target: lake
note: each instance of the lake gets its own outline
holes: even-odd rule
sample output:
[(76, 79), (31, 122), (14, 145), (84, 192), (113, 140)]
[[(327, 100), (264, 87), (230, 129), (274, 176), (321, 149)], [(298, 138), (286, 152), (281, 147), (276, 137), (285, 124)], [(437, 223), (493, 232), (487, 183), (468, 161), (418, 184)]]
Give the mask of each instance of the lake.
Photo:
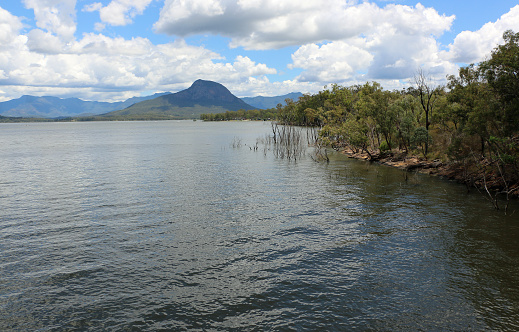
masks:
[(75, 330), (89, 331), (230, 330), (385, 330), (519, 330), (519, 202), (511, 202), (507, 215), (494, 209), (484, 196), (461, 185), (421, 174), (405, 174), (400, 170), (347, 158), (330, 152), (330, 163), (313, 161), (311, 149), (296, 161), (279, 158), (266, 146), (255, 144), (272, 131), (269, 122), (238, 122), (164, 121), (156, 122), (104, 122), (0, 124), (0, 331), (42, 331)]

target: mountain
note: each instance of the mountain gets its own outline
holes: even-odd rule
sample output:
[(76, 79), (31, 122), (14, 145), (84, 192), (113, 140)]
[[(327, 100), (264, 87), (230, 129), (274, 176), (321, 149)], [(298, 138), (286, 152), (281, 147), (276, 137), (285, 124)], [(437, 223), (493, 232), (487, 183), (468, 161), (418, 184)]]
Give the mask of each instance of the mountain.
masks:
[(261, 96), (253, 97), (247, 97), (241, 98), (243, 101), (259, 109), (268, 109), (275, 108), (279, 104), (285, 105), (285, 99), (291, 99), (297, 101), (299, 97), (303, 96), (303, 94), (299, 92), (294, 92), (282, 96), (268, 97)]
[(104, 117), (110, 117), (121, 116), (130, 119), (161, 118), (173, 118), (177, 119), (198, 118), (201, 113), (218, 113), (228, 111), (236, 111), (241, 109), (248, 110), (256, 109), (232, 94), (226, 87), (219, 83), (203, 80), (197, 80), (188, 89), (175, 93), (160, 96), (150, 100), (140, 102), (121, 110), (107, 113), (102, 115)]
[(165, 94), (170, 94), (169, 93), (160, 93), (144, 97), (134, 97), (122, 102), (108, 102), (86, 101), (76, 98), (68, 98), (64, 99), (50, 96), (44, 96), (40, 97), (25, 95), (19, 98), (4, 102), (0, 102), (0, 115), (8, 117), (33, 117), (44, 118), (71, 117), (81, 115), (95, 115), (105, 113), (127, 107), (133, 104), (146, 100), (155, 98)]
[(189, 89), (174, 93), (166, 92), (143, 97), (134, 97), (122, 102), (108, 102), (86, 101), (76, 98), (68, 98), (64, 99), (50, 96), (44, 96), (40, 97), (25, 95), (19, 98), (4, 102), (0, 102), (0, 116), (8, 117), (51, 118), (102, 115), (102, 117), (112, 117), (121, 115), (129, 119), (164, 119), (197, 118), (202, 113), (219, 113), (228, 111), (275, 108), (278, 103), (285, 104), (285, 99), (290, 98), (294, 100), (303, 95), (299, 92), (276, 97), (260, 97), (239, 98), (235, 96), (221, 84), (212, 81), (196, 80)]

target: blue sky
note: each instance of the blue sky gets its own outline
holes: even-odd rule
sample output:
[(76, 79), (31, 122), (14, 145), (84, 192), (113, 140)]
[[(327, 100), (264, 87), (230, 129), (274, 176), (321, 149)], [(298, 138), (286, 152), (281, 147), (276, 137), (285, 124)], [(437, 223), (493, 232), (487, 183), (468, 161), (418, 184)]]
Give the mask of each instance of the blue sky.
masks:
[(402, 89), (412, 84), (414, 74), (421, 68), (437, 84), (444, 84), (446, 75), (456, 73), (461, 65), (482, 61), (501, 40), (503, 32), (508, 29), (519, 31), (519, 5), (517, 0), (479, 1), (448, 0), (415, 2), (411, 1), (299, 0), (4, 0), (0, 0), (0, 101), (10, 100), (25, 94), (80, 98), (86, 100), (113, 101), (165, 91), (175, 92), (187, 88), (198, 78), (221, 82), (239, 97), (263, 95), (270, 96), (294, 92), (313, 93), (334, 82), (346, 86), (378, 80), (386, 89)]

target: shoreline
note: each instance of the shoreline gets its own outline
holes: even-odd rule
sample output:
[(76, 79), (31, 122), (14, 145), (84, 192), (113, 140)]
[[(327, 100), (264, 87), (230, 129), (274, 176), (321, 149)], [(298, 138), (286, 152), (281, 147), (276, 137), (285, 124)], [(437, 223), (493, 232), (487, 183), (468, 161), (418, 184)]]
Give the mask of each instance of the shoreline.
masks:
[(459, 183), (466, 186), (469, 191), (472, 188), (490, 195), (496, 196), (501, 194), (506, 195), (508, 190), (508, 196), (515, 198), (519, 198), (519, 181), (515, 181), (506, 188), (503, 184), (503, 180), (494, 172), (483, 173), (463, 166), (457, 163), (445, 163), (438, 159), (432, 160), (427, 160), (421, 157), (400, 152), (399, 153), (391, 152), (374, 154), (370, 155), (365, 152), (356, 152), (348, 148), (342, 148), (339, 152), (353, 159), (368, 161), (395, 168), (408, 172), (415, 172), (439, 177)]

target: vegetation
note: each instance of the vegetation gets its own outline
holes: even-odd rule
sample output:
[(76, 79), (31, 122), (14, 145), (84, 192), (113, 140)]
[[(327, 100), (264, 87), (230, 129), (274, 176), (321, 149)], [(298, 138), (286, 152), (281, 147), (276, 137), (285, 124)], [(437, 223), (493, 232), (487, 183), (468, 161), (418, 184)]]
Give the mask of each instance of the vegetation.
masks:
[(11, 123), (30, 122), (51, 122), (58, 121), (53, 119), (39, 118), (34, 118), (14, 117), (10, 117), (0, 116), (0, 123)]
[(314, 95), (307, 94), (295, 101), (288, 100), (286, 106), (278, 108), (278, 120), (282, 125), (315, 126), (319, 128), (319, 142), (337, 149), (345, 149), (366, 154), (373, 160), (385, 154), (419, 155), (425, 160), (441, 160), (449, 163), (452, 169), (459, 169), (463, 174), (463, 182), (484, 190), (492, 200), (497, 208), (497, 194), (519, 194), (519, 34), (508, 30), (504, 35), (505, 44), (495, 48), (490, 58), (482, 63), (461, 68), (458, 76), (449, 76), (447, 86), (433, 86), (421, 70), (416, 74), (413, 87), (400, 91), (386, 91), (376, 81), (349, 87), (334, 85)]
[(78, 122), (101, 121), (140, 121), (173, 120), (180, 120), (186, 118), (167, 114), (147, 113), (149, 114), (135, 114), (119, 115), (109, 116), (99, 115), (87, 116), (71, 117), (49, 118), (40, 118), (18, 117), (6, 117), (0, 116), (0, 123), (13, 123), (36, 122)]
[(256, 110), (244, 110), (243, 109), (236, 111), (227, 111), (224, 113), (205, 113), (200, 115), (200, 119), (206, 121), (219, 121), (242, 120), (273, 120), (277, 119), (278, 109)]

